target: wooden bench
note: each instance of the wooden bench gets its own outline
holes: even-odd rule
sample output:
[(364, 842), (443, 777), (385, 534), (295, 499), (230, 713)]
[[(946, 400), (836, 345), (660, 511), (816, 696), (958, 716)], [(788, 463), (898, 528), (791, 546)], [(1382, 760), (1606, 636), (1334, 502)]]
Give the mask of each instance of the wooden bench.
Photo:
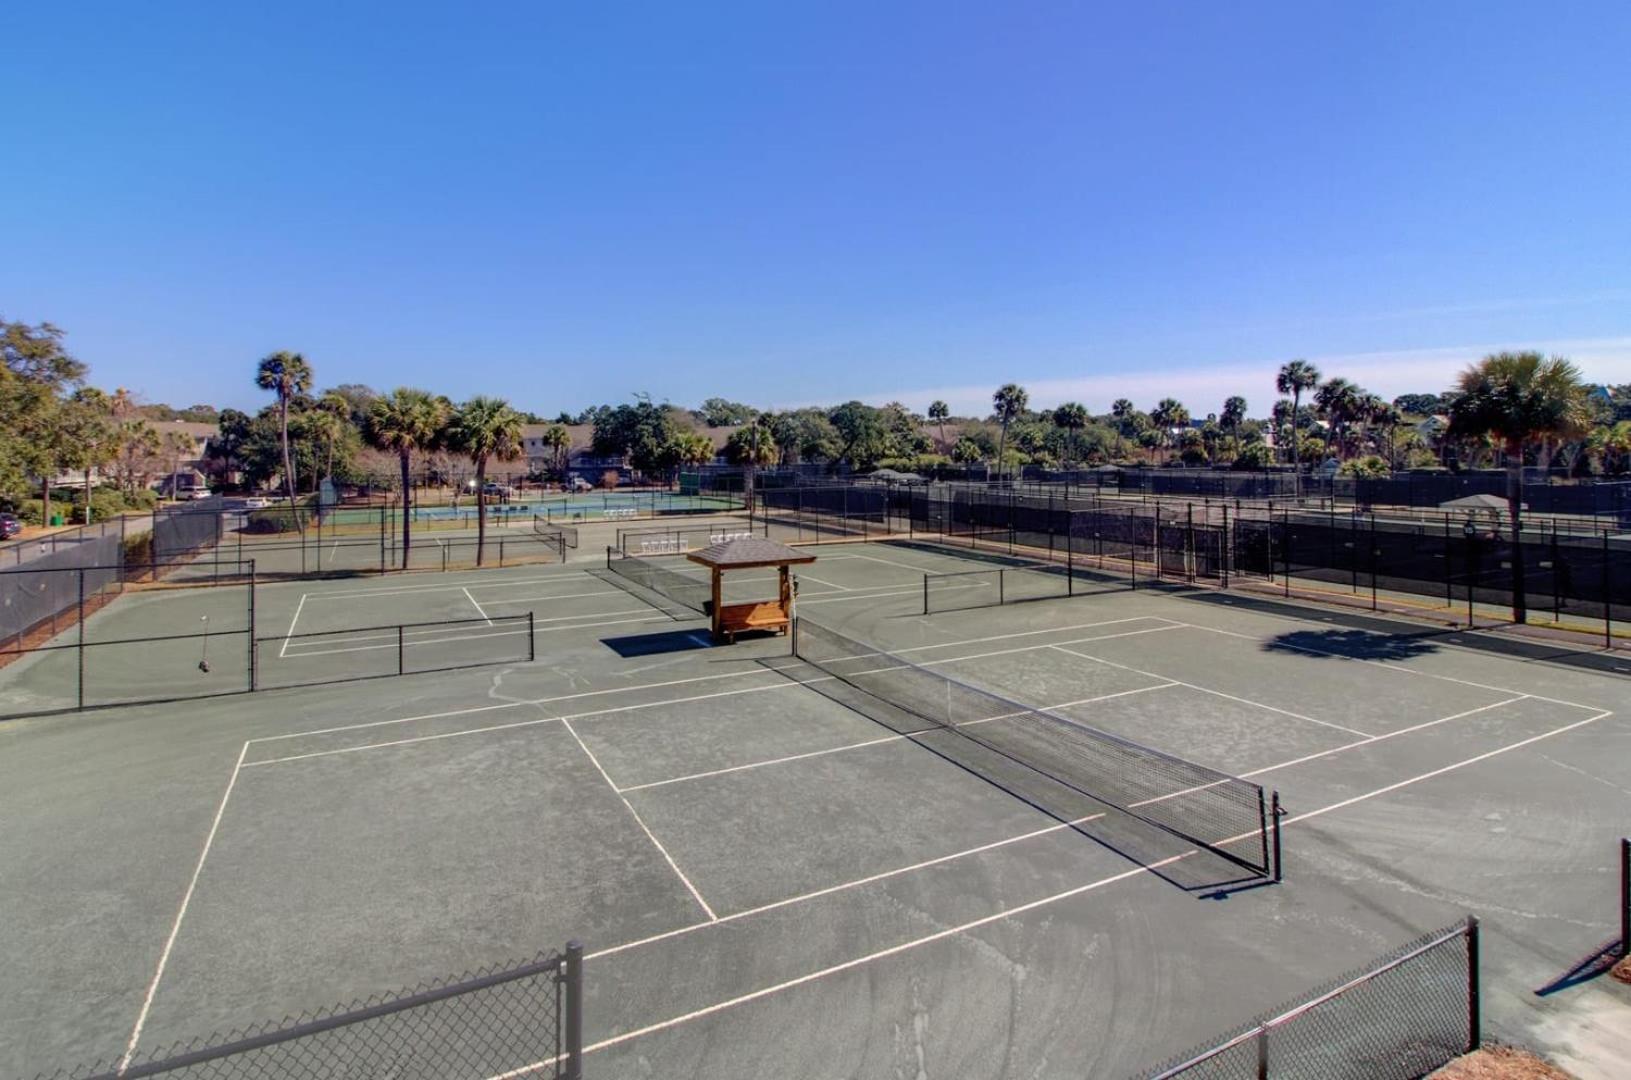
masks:
[(784, 633), (791, 622), (778, 602), (771, 602), (745, 603), (722, 606), (720, 610), (720, 631), (733, 645), (736, 633), (754, 630), (770, 630)]

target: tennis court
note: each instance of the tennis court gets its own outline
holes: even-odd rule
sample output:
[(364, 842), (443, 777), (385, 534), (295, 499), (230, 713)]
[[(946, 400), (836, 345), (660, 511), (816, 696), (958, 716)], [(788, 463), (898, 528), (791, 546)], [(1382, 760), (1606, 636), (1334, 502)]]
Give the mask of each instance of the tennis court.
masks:
[[(400, 647), (365, 628), (463, 620), (420, 648), (485, 650), (496, 663), (434, 674), (19, 721), (0, 726), (0, 817), (24, 825), (0, 837), (9, 925), (0, 953), (25, 993), (0, 1021), (0, 1074), (26, 1075), (305, 1012), (579, 940), (585, 944), (587, 1076), (1127, 1076), (1470, 910), (1485, 916), (1487, 1023), (1494, 1035), (1578, 1051), (1619, 1038), (1600, 986), (1566, 999), (1531, 994), (1614, 928), (1601, 888), (1611, 850), (1590, 824), (1631, 818), (1631, 794), (1602, 765), (1631, 751), (1623, 680), (1468, 650), (1439, 636), (1211, 591), (1102, 589), (1005, 606), (940, 604), (941, 590), (997, 588), (987, 576), (935, 581), (933, 613), (925, 614), (926, 576), (990, 569), (966, 555), (918, 544), (827, 546), (799, 578), (800, 658), (785, 637), (712, 648), (699, 615), (674, 604), (662, 611), (602, 564), (276, 584), (256, 589), (256, 624), (285, 645), (276, 665), (363, 665)], [(1220, 775), (1284, 798), (1282, 883), (1236, 815), (1246, 801), (1186, 803), (1181, 792)], [(1139, 746), (1155, 758), (1083, 758), (1077, 772), (1045, 776), (1031, 765), (1051, 744), (1002, 736), (1030, 716), (1092, 728), (1091, 745)], [(512, 620), (531, 620), (536, 659), (507, 655)], [(98, 628), (144, 617), (140, 594), (98, 613)], [(1215, 774), (1152, 774), (1156, 758), (1200, 764)], [(701, 580), (681, 556), (652, 554), (666, 572)]]

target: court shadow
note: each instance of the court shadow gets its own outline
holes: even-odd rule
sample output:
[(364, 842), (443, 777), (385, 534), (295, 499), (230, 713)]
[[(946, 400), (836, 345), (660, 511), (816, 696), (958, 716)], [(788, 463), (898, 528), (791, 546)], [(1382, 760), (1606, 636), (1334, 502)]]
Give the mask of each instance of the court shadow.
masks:
[[(1185, 892), (1215, 899), (1251, 886), (1272, 883), (1268, 874), (1247, 861), (1255, 852), (1233, 852), (1223, 847), (1210, 847), (1096, 795), (1083, 787), (1023, 760), (991, 741), (995, 727), (982, 727), (982, 735), (972, 735), (972, 724), (951, 729), (807, 667), (802, 671), (768, 664), (764, 666), (798, 682), (910, 741), (929, 753), (1029, 806), (1080, 837), (1144, 869), (1147, 873)], [(1107, 787), (1115, 787), (1118, 779), (1107, 772), (1102, 779)], [(1269, 861), (1265, 843), (1263, 865)]]
[(1589, 982), (1613, 969), (1622, 956), (1620, 940), (1616, 937), (1605, 942), (1598, 948), (1551, 981), (1533, 992), (1538, 996), (1545, 997), (1566, 989)]
[(602, 639), (602, 643), (625, 659), (712, 648), (714, 644), (708, 631), (702, 627)]
[(1441, 646), (1417, 636), (1382, 634), (1357, 629), (1332, 629), (1328, 630), (1300, 630), (1284, 633), (1268, 640), (1263, 646), (1265, 651), (1289, 652), (1304, 656), (1347, 658), (1370, 660), (1406, 660), (1438, 652)]

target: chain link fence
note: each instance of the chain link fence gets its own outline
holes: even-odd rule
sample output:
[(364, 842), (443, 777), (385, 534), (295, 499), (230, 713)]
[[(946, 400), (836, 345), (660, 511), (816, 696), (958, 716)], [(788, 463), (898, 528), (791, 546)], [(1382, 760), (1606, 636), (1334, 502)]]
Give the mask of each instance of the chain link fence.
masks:
[(1414, 1080), (1481, 1045), (1481, 1015), (1479, 993), (1479, 925), (1474, 917), (1465, 921), (1415, 940), (1363, 969), (1341, 977), (1298, 1002), (1265, 1014), (1204, 1048), (1180, 1056), (1141, 1075), (1141, 1080), (1266, 1080), (1270, 1078), (1305, 1078), (1309, 1080)]
[(363, 1077), (399, 1080), (480, 1080), (506, 1075), (577, 1080), (583, 1077), (582, 1011), (583, 1007), (582, 947), (573, 942), (561, 953), (541, 954), (528, 963), (490, 968), (312, 1014), (162, 1048), (142, 1057), (37, 1075), (36, 1080), (129, 1080), (166, 1074), (212, 1080), (356, 1080)]

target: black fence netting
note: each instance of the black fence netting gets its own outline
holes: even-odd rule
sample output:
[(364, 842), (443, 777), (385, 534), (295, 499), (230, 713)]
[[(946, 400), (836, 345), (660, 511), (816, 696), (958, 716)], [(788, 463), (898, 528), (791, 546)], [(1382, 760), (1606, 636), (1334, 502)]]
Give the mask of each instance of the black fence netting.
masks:
[(1478, 924), (1472, 919), (1424, 936), (1290, 1004), (1259, 1017), (1205, 1047), (1186, 1053), (1141, 1075), (1141, 1080), (1286, 1078), (1290, 1080), (1414, 1080), (1479, 1046), (1481, 1021), (1478, 1000)]
[(230, 1080), (349, 1080), (390, 1076), (394, 1080), (442, 1080), (449, 1077), (522, 1076), (582, 1080), (582, 949), (573, 943), (562, 953), (544, 953), (526, 963), (491, 967), (344, 1006), (157, 1049), (146, 1055), (38, 1075), (36, 1080), (127, 1080), (164, 1075)]
[(123, 580), (124, 561), (122, 535), (118, 528), (91, 528), (74, 531), (74, 539), (55, 543), (14, 568), (0, 569), (0, 648), (18, 649), (33, 635), (42, 634), (51, 637), (78, 624), (82, 606), (117, 588)]
[(1062, 820), (1075, 821), (1092, 812), (1088, 803), (1109, 806), (1210, 850), (1261, 875), (1272, 872), (1269, 799), (1260, 785), (1143, 745), (1052, 712), (1031, 707), (958, 681), (801, 617), (794, 628), (794, 654), (829, 677), (896, 711), (866, 709), (828, 680), (808, 680), (805, 685), (914, 740)]
[[(763, 492), (763, 519), (771, 537), (797, 543), (910, 538), (1038, 561), (1067, 562), (1133, 578), (1143, 575), (1171, 581), (1231, 584), (1235, 579), (1272, 581), (1316, 591), (1340, 591), (1367, 597), (1375, 608), (1382, 599), (1424, 598), (1430, 606), (1467, 604), (1572, 616), (1608, 625), (1631, 609), (1631, 534), (1619, 533), (1595, 519), (1525, 518), (1519, 543), (1498, 510), (1432, 511), (1213, 499), (1129, 499), (1084, 487), (1025, 484), (828, 485)], [(1615, 484), (1582, 486), (1611, 491)]]

